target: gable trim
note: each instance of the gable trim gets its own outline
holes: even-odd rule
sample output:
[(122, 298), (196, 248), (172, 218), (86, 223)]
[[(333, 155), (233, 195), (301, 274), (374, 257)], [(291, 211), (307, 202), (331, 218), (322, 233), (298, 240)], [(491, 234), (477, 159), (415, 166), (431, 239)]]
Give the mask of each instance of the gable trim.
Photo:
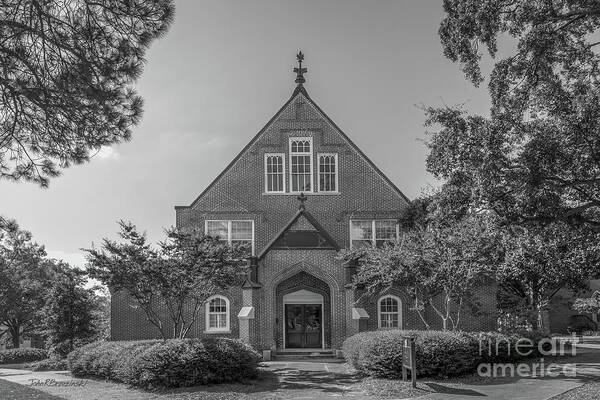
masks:
[[(299, 84), (295, 89), (292, 95), (264, 126), (242, 149), (236, 156), (196, 198), (189, 206), (174, 206), (176, 210), (193, 207), (238, 161), (242, 156), (261, 136), (281, 115), (283, 111), (287, 108), (298, 95), (302, 94), (306, 99), (334, 130), (336, 130), (355, 152), (367, 162), (373, 169), (390, 187), (397, 194), (408, 203), (410, 203), (409, 199), (374, 163), (335, 123), (315, 102), (311, 99), (303, 85)], [(316, 194), (319, 192), (313, 192), (312, 194)]]
[[(279, 117), (282, 113), (294, 99), (298, 93), (294, 92), (294, 94), (290, 98), (272, 117), (265, 125), (243, 148), (236, 156), (223, 170), (197, 197), (189, 206), (175, 206), (175, 209), (182, 208), (190, 208), (194, 206), (216, 183), (233, 167), (242, 156), (258, 139)], [(306, 93), (304, 90), (300, 92)]]
[(300, 209), (291, 219), (269, 242), (263, 249), (258, 256), (258, 260), (264, 258), (264, 257), (277, 241), (301, 216), (304, 216), (316, 229), (318, 233), (322, 235), (329, 244), (338, 252), (341, 248), (336, 242), (311, 214), (308, 211)]
[(375, 164), (339, 127), (308, 95), (306, 97), (308, 101), (316, 110), (332, 127), (335, 130), (341, 135), (356, 152), (359, 156), (363, 158), (373, 169), (378, 175), (382, 177), (387, 184), (401, 197), (408, 203), (412, 202)]

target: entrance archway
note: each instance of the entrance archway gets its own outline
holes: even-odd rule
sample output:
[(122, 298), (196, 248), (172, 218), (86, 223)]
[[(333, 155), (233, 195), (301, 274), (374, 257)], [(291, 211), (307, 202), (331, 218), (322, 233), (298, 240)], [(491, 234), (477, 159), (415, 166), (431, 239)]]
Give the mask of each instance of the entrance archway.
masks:
[(277, 348), (331, 348), (331, 309), (330, 288), (325, 282), (306, 272), (302, 271), (283, 281), (276, 287), (276, 306), (278, 325), (276, 336)]

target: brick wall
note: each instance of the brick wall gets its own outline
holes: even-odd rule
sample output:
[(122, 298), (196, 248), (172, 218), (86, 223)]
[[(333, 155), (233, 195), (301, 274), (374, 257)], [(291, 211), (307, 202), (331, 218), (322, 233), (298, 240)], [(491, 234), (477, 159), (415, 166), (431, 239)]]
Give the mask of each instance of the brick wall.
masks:
[(283, 295), (298, 290), (305, 289), (323, 295), (324, 299), (324, 321), (327, 328), (325, 334), (325, 344), (335, 348), (340, 348), (343, 341), (346, 337), (346, 316), (345, 269), (341, 262), (335, 259), (336, 251), (330, 250), (271, 250), (260, 263), (258, 278), (263, 287), (259, 297), (261, 311), (259, 317), (261, 339), (259, 347), (263, 349), (271, 349), (276, 347), (280, 349), (283, 339), (283, 310), (282, 305)]
[[(264, 169), (264, 153), (285, 153), (286, 185), (289, 192), (289, 137), (311, 137), (313, 141), (313, 185), (318, 186), (317, 153), (338, 153), (339, 194), (307, 193), (306, 208), (342, 249), (350, 246), (350, 219), (398, 218), (408, 201), (317, 107), (303, 90), (296, 90), (296, 94), (250, 142), (225, 171), (190, 206), (176, 206), (176, 224), (178, 228), (193, 227), (203, 229), (206, 219), (250, 219), (254, 221), (255, 254), (259, 254), (296, 213), (299, 205), (296, 194), (265, 194)], [(283, 315), (281, 301), (283, 294), (296, 289), (308, 289), (323, 294), (327, 304), (324, 308), (325, 319), (330, 321), (326, 334), (326, 344), (339, 349), (344, 339), (361, 329), (359, 321), (352, 319), (352, 307), (362, 305), (372, 317), (362, 325), (362, 329), (377, 329), (377, 313), (376, 300), (359, 299), (360, 295), (346, 288), (346, 268), (335, 258), (336, 252), (331, 250), (277, 250), (273, 249), (259, 262), (258, 279), (261, 287), (235, 288), (228, 295), (231, 301), (231, 336), (242, 337), (256, 347), (262, 349), (281, 347)], [(147, 323), (142, 313), (130, 308), (128, 298), (117, 294), (112, 300), (113, 322), (112, 332), (115, 339), (138, 339), (156, 336), (155, 329)], [(401, 299), (403, 320), (405, 328), (422, 328), (423, 324), (412, 307), (410, 298), (399, 288), (391, 291)], [(242, 306), (255, 307), (255, 319), (239, 322), (237, 314)], [(204, 316), (203, 312), (189, 336), (203, 336)], [(481, 321), (465, 316), (467, 326), (474, 327)], [(486, 298), (487, 306), (491, 306), (491, 300)]]
[[(366, 310), (370, 317), (366, 322), (362, 330), (378, 330), (378, 303), (382, 296), (388, 295), (393, 295), (400, 299), (401, 303), (401, 307), (402, 329), (414, 329), (418, 330), (425, 329), (425, 325), (414, 308), (414, 301), (404, 288), (396, 287), (385, 291), (377, 296), (367, 296), (362, 293), (358, 294), (360, 298), (358, 305)], [(484, 331), (495, 330), (497, 326), (496, 320), (497, 316), (496, 311), (496, 289), (495, 285), (488, 285), (477, 289), (476, 290), (475, 298), (478, 306), (475, 310), (467, 306), (462, 308), (459, 324), (459, 329), (466, 331)], [(426, 306), (422, 313), (423, 317), (432, 330), (441, 330), (443, 326), (442, 319), (435, 312), (431, 306)], [(443, 298), (439, 296), (434, 301), (438, 309), (442, 309)], [(453, 308), (453, 315), (455, 315), (456, 308)], [(447, 328), (451, 328), (450, 322)]]
[(276, 119), (266, 126), (264, 131), (258, 135), (229, 168), (214, 182), (202, 196), (187, 207), (176, 207), (176, 222), (178, 227), (192, 226), (203, 228), (205, 219), (253, 219), (255, 223), (255, 246), (257, 254), (295, 214), (298, 209), (297, 194), (265, 194), (264, 171), (264, 153), (284, 153), (286, 158), (286, 187), (289, 191), (289, 137), (308, 136), (313, 137), (313, 183), (317, 184), (317, 153), (326, 152), (338, 154), (339, 194), (304, 193), (308, 196), (306, 208), (342, 248), (349, 245), (349, 219), (396, 218), (407, 204), (406, 200), (344, 137), (312, 104), (301, 92), (279, 113)]
[[(148, 320), (143, 310), (134, 308), (136, 304), (135, 300), (131, 298), (123, 291), (111, 293), (111, 340), (136, 340), (161, 338), (160, 331), (152, 324)], [(227, 292), (222, 292), (218, 294), (227, 297), (230, 302), (230, 333), (206, 333), (205, 306), (199, 311), (195, 322), (190, 329), (188, 337), (218, 336), (235, 338), (239, 337), (239, 321), (237, 316), (242, 306), (242, 291), (240, 287), (236, 287)], [(164, 329), (168, 337), (171, 337), (172, 329), (172, 325), (165, 309), (160, 309), (159, 312), (165, 324)], [(192, 314), (188, 310), (188, 315)]]

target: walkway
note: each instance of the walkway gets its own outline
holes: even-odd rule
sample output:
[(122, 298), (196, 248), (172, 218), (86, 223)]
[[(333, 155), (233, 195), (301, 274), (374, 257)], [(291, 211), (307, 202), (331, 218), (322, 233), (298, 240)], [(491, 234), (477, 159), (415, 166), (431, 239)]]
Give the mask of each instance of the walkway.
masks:
[[(110, 400), (118, 398), (134, 400), (219, 400), (240, 399), (247, 400), (312, 399), (316, 400), (337, 398), (358, 399), (376, 399), (382, 396), (393, 399), (406, 398), (418, 395), (420, 400), (472, 400), (481, 396), (491, 400), (509, 399), (514, 400), (545, 400), (582, 385), (586, 382), (600, 379), (600, 350), (591, 348), (581, 348), (576, 359), (577, 376), (573, 378), (566, 377), (484, 378), (474, 377), (449, 380), (419, 380), (416, 393), (409, 385), (398, 381), (363, 378), (352, 371), (343, 363), (296, 361), (292, 362), (276, 361), (264, 363), (263, 379), (247, 384), (220, 385), (154, 392), (133, 389), (121, 384), (91, 379), (80, 380), (72, 378), (68, 373), (46, 372), (35, 372), (13, 369), (0, 369), (0, 379), (26, 386), (23, 390), (37, 389), (48, 397), (36, 396), (39, 400), (60, 398), (70, 400)], [(10, 397), (5, 393), (0, 392), (0, 399), (25, 399), (34, 397)], [(31, 386), (32, 382), (43, 382), (42, 386)], [(0, 385), (0, 390), (7, 390), (5, 385)]]

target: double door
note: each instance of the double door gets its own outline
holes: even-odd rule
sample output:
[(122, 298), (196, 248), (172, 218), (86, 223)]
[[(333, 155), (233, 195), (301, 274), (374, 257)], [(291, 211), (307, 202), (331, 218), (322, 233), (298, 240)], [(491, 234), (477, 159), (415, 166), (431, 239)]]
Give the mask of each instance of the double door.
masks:
[(285, 304), (285, 348), (321, 348), (322, 344), (323, 320), (321, 304)]

